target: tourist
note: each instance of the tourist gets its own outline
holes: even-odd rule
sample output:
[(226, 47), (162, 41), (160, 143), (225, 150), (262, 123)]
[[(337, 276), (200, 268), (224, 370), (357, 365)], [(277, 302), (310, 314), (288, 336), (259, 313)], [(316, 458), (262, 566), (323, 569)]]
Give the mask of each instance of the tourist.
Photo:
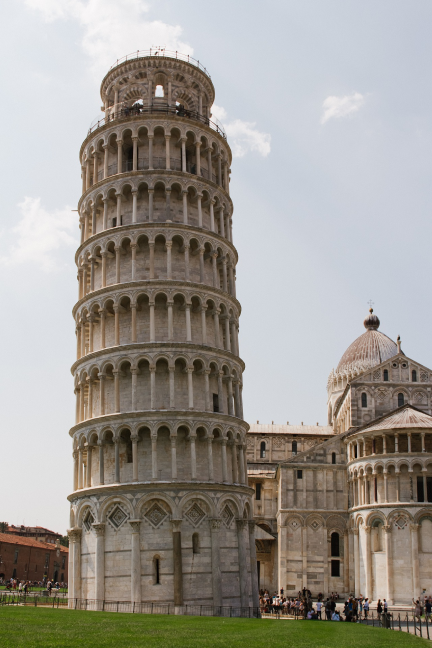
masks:
[(331, 619), (333, 621), (340, 621), (340, 617), (338, 611), (335, 609), (333, 612)]
[(366, 597), (364, 601), (363, 607), (364, 611), (364, 618), (366, 619), (368, 618), (369, 608), (369, 599)]
[(317, 619), (322, 620), (321, 611), (323, 604), (321, 600), (322, 599), (319, 599), (316, 604), (317, 615)]
[(420, 601), (417, 599), (415, 602), (414, 599), (412, 601), (415, 607), (414, 611), (414, 615), (420, 623), (421, 620), (422, 610), (422, 609)]
[(325, 610), (326, 618), (327, 620), (331, 620), (332, 612), (331, 602), (329, 598), (328, 597), (325, 606)]
[(425, 613), (426, 619), (431, 620), (432, 620), (431, 617), (432, 606), (431, 597), (427, 597), (425, 601)]
[(381, 615), (383, 610), (383, 606), (380, 599), (378, 599), (377, 606), (377, 612), (379, 621), (381, 619)]

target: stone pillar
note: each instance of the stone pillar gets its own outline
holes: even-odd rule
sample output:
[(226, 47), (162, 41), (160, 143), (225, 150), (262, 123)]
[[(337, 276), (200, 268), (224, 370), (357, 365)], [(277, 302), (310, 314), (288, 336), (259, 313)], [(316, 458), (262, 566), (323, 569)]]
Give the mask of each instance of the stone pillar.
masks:
[(329, 545), (327, 529), (324, 525), (323, 527), (323, 542), (324, 546), (323, 551), (323, 566), (324, 592), (323, 592), (325, 599), (329, 592)]
[(412, 576), (413, 596), (415, 600), (421, 595), (420, 589), (419, 562), (418, 549), (418, 534), (419, 524), (410, 524), (411, 538), (411, 554), (412, 572)]
[(171, 445), (171, 476), (172, 480), (177, 480), (177, 459), (176, 448), (177, 434), (175, 433), (171, 433), (170, 437)]
[(186, 341), (188, 342), (192, 342), (191, 320), (190, 313), (191, 305), (187, 303), (186, 302), (185, 309), (186, 329)]
[(213, 409), (210, 405), (210, 395), (209, 376), (212, 370), (207, 369), (205, 371), (204, 369), (205, 390), (205, 411), (209, 412)]
[(73, 466), (73, 491), (76, 491), (78, 488), (78, 452), (74, 451), (73, 454), (74, 465)]
[(155, 397), (156, 393), (155, 384), (155, 378), (156, 368), (155, 366), (151, 366), (149, 367), (150, 373), (150, 396), (151, 404), (150, 409), (154, 410), (155, 408)]
[(115, 413), (119, 413), (120, 411), (120, 399), (119, 378), (119, 370), (113, 370), (114, 382), (114, 409)]
[(149, 170), (152, 170), (153, 168), (153, 143), (154, 135), (152, 134), (148, 134), (149, 146)]
[(198, 227), (202, 228), (203, 224), (202, 217), (202, 194), (197, 194), (197, 198), (198, 216)]
[(233, 483), (238, 483), (238, 474), (237, 453), (237, 447), (235, 441), (231, 441), (232, 460), (233, 478)]
[(173, 556), (174, 578), (174, 606), (183, 606), (183, 584), (182, 561), (181, 532), (181, 527), (182, 519), (171, 519), (173, 530)]
[(136, 137), (132, 137), (133, 145), (133, 171), (137, 171), (138, 169), (138, 137), (134, 136)]
[(102, 606), (98, 603), (105, 600), (105, 523), (95, 523), (92, 525), (95, 530), (96, 536), (95, 561), (95, 598), (97, 602), (97, 609), (102, 609)]
[(349, 539), (348, 530), (344, 530), (344, 555), (343, 559), (344, 579), (344, 585), (346, 593), (350, 592), (349, 566)]
[(134, 225), (137, 221), (137, 197), (138, 193), (135, 189), (132, 192), (132, 197), (133, 201), (132, 206), (133, 204), (132, 211), (132, 222)]
[(181, 138), (181, 154), (182, 168), (182, 172), (186, 172), (186, 138)]
[(196, 152), (196, 172), (197, 176), (201, 175), (201, 159), (200, 152), (201, 144), (200, 140), (195, 142)]
[(83, 487), (83, 449), (80, 447), (78, 451), (78, 489), (82, 489)]
[(185, 281), (189, 281), (190, 279), (190, 275), (189, 277), (190, 272), (189, 261), (189, 254), (190, 246), (185, 244), (184, 249), (185, 270)]
[(175, 409), (175, 366), (170, 366), (168, 367), (169, 371), (169, 382), (170, 402), (170, 409)]
[(166, 241), (165, 248), (166, 246), (167, 256), (167, 279), (170, 280), (172, 279), (172, 263), (171, 259), (172, 241)]
[(190, 439), (191, 461), (191, 476), (192, 480), (196, 480), (196, 434), (191, 433), (189, 439)]
[(100, 415), (103, 416), (105, 415), (105, 383), (106, 375), (99, 372), (98, 376), (100, 381)]
[(188, 223), (188, 202), (187, 204), (188, 197), (188, 193), (187, 189), (182, 191), (183, 201), (183, 222), (186, 226)]
[(387, 595), (386, 597), (389, 604), (393, 604), (393, 567), (392, 546), (391, 525), (384, 525), (383, 529), (385, 533), (385, 541), (386, 563), (386, 581)]
[(151, 439), (152, 461), (152, 479), (155, 480), (157, 479), (157, 434), (152, 433), (151, 435)]
[(98, 441), (99, 453), (99, 481), (100, 485), (104, 485), (104, 445), (102, 441)]
[(170, 141), (171, 137), (170, 135), (166, 135), (165, 137), (166, 145), (166, 169), (169, 170), (170, 170)]
[(212, 578), (213, 606), (222, 606), (222, 580), (220, 566), (220, 534), (221, 518), (210, 518), (209, 520), (211, 535), (211, 556)]
[(136, 320), (137, 312), (137, 304), (133, 302), (130, 304), (131, 310), (131, 342), (136, 344), (137, 340), (137, 318)]
[(354, 542), (354, 560), (355, 582), (355, 596), (357, 597), (361, 594), (360, 585), (360, 562), (359, 539), (359, 531), (356, 527), (354, 530), (353, 528)]
[(122, 147), (123, 142), (120, 138), (118, 141), (117, 139), (117, 148), (118, 146), (117, 155), (117, 172), (118, 174), (122, 173), (122, 156), (123, 152)]
[(247, 556), (246, 553), (246, 543), (245, 532), (248, 521), (244, 519), (237, 519), (236, 522), (237, 528), (238, 550), (239, 573), (240, 591), (240, 603), (241, 607), (249, 607), (248, 584)]
[(215, 200), (210, 200), (210, 230), (213, 232), (215, 232), (214, 209)]
[(153, 209), (154, 193), (154, 189), (150, 188), (148, 189), (149, 203), (149, 209), (148, 218), (149, 222), (153, 222)]
[(202, 343), (203, 345), (207, 345), (207, 338), (206, 319), (206, 315), (207, 307), (208, 306), (204, 305), (201, 308), (201, 315), (202, 335)]
[(199, 251), (199, 258), (200, 278), (200, 283), (204, 283), (204, 255), (205, 251), (204, 248), (200, 248)]
[(115, 437), (114, 441), (115, 455), (115, 483), (120, 483), (120, 468), (119, 449), (120, 439)]
[(255, 543), (255, 522), (252, 520), (248, 520), (249, 537), (250, 559), (251, 584), (252, 592), (252, 606), (258, 608), (259, 606), (259, 590), (257, 568), (256, 546)]
[(150, 317), (150, 342), (155, 342), (155, 315), (154, 313), (155, 305), (154, 301), (149, 303)]
[(91, 487), (92, 467), (92, 447), (91, 445), (87, 445), (87, 468), (86, 483), (86, 487), (89, 488)]
[(129, 520), (129, 524), (131, 528), (131, 603), (141, 603), (141, 564), (140, 541), (140, 520)]
[(185, 370), (187, 371), (188, 381), (188, 401), (189, 409), (192, 410), (194, 409), (193, 390), (193, 373), (194, 369), (193, 367), (189, 367)]
[(210, 437), (207, 437), (208, 451), (208, 463), (209, 481), (213, 481), (214, 478), (213, 463), (212, 447), (213, 437), (208, 436)]
[(72, 586), (71, 591), (73, 599), (81, 599), (81, 540), (82, 530), (78, 527), (68, 530), (68, 534), (71, 545), (69, 550), (72, 555), (72, 569), (69, 573), (69, 587), (70, 585), (71, 575), (72, 577)]
[(133, 481), (138, 481), (138, 442), (139, 438), (138, 435), (132, 435), (131, 438), (132, 444), (132, 448), (133, 470)]
[(365, 549), (365, 596), (371, 600), (373, 595), (372, 588), (372, 567), (371, 544), (371, 526), (364, 526), (366, 546)]
[(225, 484), (229, 481), (227, 476), (228, 472), (227, 467), (227, 455), (226, 453), (227, 439), (222, 437), (221, 442), (222, 466), (222, 480)]

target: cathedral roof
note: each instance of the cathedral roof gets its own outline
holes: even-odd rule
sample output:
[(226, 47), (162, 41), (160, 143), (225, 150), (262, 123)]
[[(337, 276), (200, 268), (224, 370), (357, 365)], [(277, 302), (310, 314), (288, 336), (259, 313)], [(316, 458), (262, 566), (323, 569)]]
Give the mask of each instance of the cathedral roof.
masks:
[(423, 428), (432, 428), (432, 416), (415, 408), (410, 405), (406, 405), (383, 418), (377, 422), (372, 424), (368, 427), (362, 428), (361, 432), (369, 432), (382, 430)]
[(383, 333), (378, 330), (381, 321), (373, 313), (372, 307), (370, 313), (364, 321), (366, 332), (356, 339), (348, 348), (343, 355), (336, 369), (336, 373), (341, 373), (354, 370), (364, 370), (378, 365), (395, 356), (398, 352), (398, 347), (396, 343)]

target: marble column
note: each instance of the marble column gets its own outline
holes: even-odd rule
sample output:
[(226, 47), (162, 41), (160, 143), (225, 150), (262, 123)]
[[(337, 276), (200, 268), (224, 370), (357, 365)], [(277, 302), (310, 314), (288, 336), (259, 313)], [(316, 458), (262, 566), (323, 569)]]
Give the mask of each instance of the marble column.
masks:
[(366, 545), (365, 550), (365, 596), (371, 601), (373, 596), (372, 587), (372, 566), (371, 543), (371, 526), (365, 526), (364, 528)]
[(392, 529), (391, 525), (384, 525), (383, 529), (385, 533), (385, 541), (386, 563), (386, 579), (387, 595), (386, 597), (389, 604), (393, 604), (393, 569), (392, 546), (392, 537), (391, 533)]
[(355, 583), (355, 596), (357, 597), (361, 594), (360, 585), (360, 562), (359, 539), (359, 531), (356, 527), (354, 530), (353, 528), (354, 542), (354, 561)]
[(415, 600), (420, 596), (420, 582), (419, 567), (418, 544), (418, 534), (419, 524), (410, 524), (411, 538), (411, 552), (412, 574), (413, 596)]
[(173, 557), (174, 579), (174, 606), (183, 606), (183, 583), (182, 560), (181, 533), (181, 529), (182, 519), (173, 519), (171, 521), (173, 529)]
[(140, 520), (129, 520), (129, 524), (131, 527), (131, 601), (134, 604), (141, 604), (141, 564), (140, 541)]
[(105, 600), (105, 523), (95, 523), (92, 525), (96, 534), (95, 563), (95, 598), (97, 602), (97, 609), (102, 609), (102, 605), (99, 603)]
[(211, 518), (209, 520), (211, 535), (211, 555), (212, 577), (213, 606), (222, 606), (222, 580), (220, 566), (220, 536), (221, 518)]
[(259, 590), (257, 568), (257, 561), (255, 539), (255, 521), (251, 520), (248, 520), (249, 539), (250, 555), (250, 564), (252, 595), (252, 606), (258, 608), (259, 606)]
[(244, 519), (237, 519), (236, 522), (237, 528), (238, 550), (239, 573), (240, 589), (240, 603), (241, 607), (249, 607), (248, 584), (247, 556), (246, 553), (246, 541), (245, 532), (248, 521)]

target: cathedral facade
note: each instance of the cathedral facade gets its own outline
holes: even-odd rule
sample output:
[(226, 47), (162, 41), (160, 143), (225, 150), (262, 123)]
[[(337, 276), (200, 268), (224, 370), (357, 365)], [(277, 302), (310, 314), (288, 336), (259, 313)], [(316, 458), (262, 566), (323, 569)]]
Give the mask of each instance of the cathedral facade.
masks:
[(255, 492), (254, 507), (259, 586), (273, 592), (282, 588), (289, 597), (305, 587), (314, 595), (331, 593), (363, 595), (371, 600), (386, 599), (394, 604), (410, 603), (413, 597), (432, 592), (432, 371), (403, 353), (399, 338), (396, 343), (379, 330), (380, 322), (371, 310), (364, 322), (366, 330), (346, 351), (328, 379), (328, 426), (252, 425), (247, 435), (248, 480)]

